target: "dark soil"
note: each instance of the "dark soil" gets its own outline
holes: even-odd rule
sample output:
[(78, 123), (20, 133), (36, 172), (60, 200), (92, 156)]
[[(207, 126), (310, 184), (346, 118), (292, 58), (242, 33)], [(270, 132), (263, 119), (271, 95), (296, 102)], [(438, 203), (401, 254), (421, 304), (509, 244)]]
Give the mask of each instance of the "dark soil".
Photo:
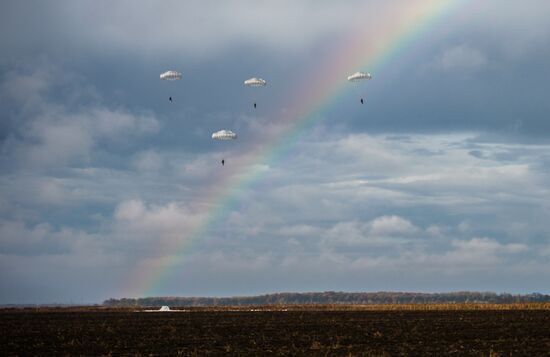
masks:
[(233, 311), (201, 311), (170, 313), (155, 313), (120, 311), (52, 311), (0, 310), (0, 356), (27, 355), (43, 356), (56, 355), (164, 356), (255, 355), (396, 356), (550, 356), (550, 310), (473, 311), (265, 311), (259, 312)]

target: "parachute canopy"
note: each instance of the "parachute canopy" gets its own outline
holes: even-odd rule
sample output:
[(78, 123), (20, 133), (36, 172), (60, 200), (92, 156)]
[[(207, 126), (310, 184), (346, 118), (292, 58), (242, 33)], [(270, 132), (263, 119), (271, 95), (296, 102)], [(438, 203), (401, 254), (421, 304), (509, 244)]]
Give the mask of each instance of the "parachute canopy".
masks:
[(233, 132), (229, 130), (221, 130), (212, 134), (212, 139), (217, 140), (233, 140), (237, 138), (237, 135)]
[(160, 74), (160, 79), (163, 80), (178, 80), (182, 78), (182, 73), (175, 71), (170, 70)]
[(357, 82), (365, 80), (369, 80), (373, 78), (372, 77), (370, 73), (361, 72), (357, 72), (347, 77), (348, 81), (353, 82)]
[(244, 81), (244, 85), (246, 86), (253, 87), (262, 87), (266, 85), (266, 81), (260, 78), (253, 77)]

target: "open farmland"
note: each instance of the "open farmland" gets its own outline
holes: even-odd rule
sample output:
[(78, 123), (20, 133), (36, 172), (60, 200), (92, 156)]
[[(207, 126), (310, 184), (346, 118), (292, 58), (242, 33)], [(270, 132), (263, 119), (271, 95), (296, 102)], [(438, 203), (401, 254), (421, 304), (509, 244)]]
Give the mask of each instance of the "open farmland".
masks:
[(128, 309), (83, 308), (5, 309), (0, 312), (0, 355), (125, 355), (129, 356), (218, 355), (293, 355), (300, 354), (313, 355), (398, 356), (420, 355), (523, 356), (550, 356), (550, 308), (544, 304), (495, 306), (491, 305), (391, 306), (329, 306), (254, 307), (254, 311), (244, 308), (195, 308), (182, 312), (150, 313)]

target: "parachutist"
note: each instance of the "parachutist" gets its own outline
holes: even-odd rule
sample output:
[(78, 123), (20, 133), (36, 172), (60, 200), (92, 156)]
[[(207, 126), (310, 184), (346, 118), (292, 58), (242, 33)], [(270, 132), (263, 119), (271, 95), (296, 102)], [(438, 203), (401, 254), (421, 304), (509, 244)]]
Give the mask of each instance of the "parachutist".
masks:
[[(229, 130), (221, 130), (212, 134), (212, 139), (215, 140), (225, 141), (229, 141), (237, 139), (237, 134)], [(225, 159), (222, 159), (221, 162), (222, 166), (226, 165), (225, 164)]]
[(172, 97), (169, 97), (169, 101), (172, 102)]
[[(257, 88), (261, 87), (265, 87), (267, 83), (264, 79), (254, 77), (244, 81), (244, 85), (247, 87)], [(255, 108), (257, 108), (257, 104), (255, 101), (253, 104), (254, 109)], [(254, 100), (258, 98), (254, 97)]]
[[(362, 72), (357, 72), (347, 77), (348, 81), (351, 82), (355, 83), (358, 85), (361, 83), (365, 83), (370, 80), (372, 79), (372, 75), (370, 73)], [(364, 104), (364, 98), (360, 96), (360, 100), (361, 104)], [(364, 93), (359, 94), (363, 96)]]

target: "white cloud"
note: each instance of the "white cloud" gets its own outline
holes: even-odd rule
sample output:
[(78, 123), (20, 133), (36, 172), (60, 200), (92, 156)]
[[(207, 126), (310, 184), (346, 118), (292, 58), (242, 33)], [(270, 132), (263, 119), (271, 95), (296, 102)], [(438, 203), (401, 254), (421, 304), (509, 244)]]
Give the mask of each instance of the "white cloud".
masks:
[(304, 224), (297, 225), (285, 226), (279, 229), (278, 233), (284, 236), (295, 237), (300, 237), (302, 236), (309, 237), (321, 234), (322, 230), (318, 227), (310, 225)]
[(444, 236), (445, 233), (444, 233), (447, 229), (446, 227), (438, 226), (440, 225), (432, 224), (434, 225), (430, 225), (426, 230), (426, 234), (427, 232), (428, 236), (440, 238)]
[(145, 207), (142, 201), (138, 200), (129, 200), (131, 201), (126, 201), (119, 204), (115, 211), (115, 215), (114, 215), (117, 220), (128, 221), (138, 220), (139, 221), (145, 212)]
[(421, 258), (428, 264), (436, 266), (440, 266), (446, 270), (455, 269), (458, 274), (460, 270), (467, 271), (484, 267), (504, 266), (509, 263), (508, 254), (516, 254), (528, 251), (528, 247), (520, 243), (507, 243), (509, 244), (500, 243), (494, 239), (486, 237), (475, 237), (468, 240), (453, 240), (450, 245), (453, 248), (442, 254), (427, 254)]
[(74, 114), (64, 111), (52, 113), (42, 113), (43, 115), (34, 118), (29, 125), (29, 130), (23, 133), (24, 142), (19, 144), (16, 149), (33, 165), (39, 166), (48, 165), (64, 165), (79, 160), (88, 161), (92, 149), (102, 140), (120, 140), (120, 135), (137, 135), (154, 133), (159, 130), (159, 123), (154, 117), (146, 115), (135, 115), (119, 110), (112, 110), (102, 107), (93, 107), (91, 108), (82, 108), (79, 113)]
[[(547, 181), (543, 173), (533, 170), (532, 164), (548, 151), (547, 145), (525, 154), (526, 147), (502, 144), (483, 147), (488, 154), (483, 161), (469, 154), (472, 135), (452, 136), (412, 136), (407, 140), (397, 141), (382, 135), (348, 134), (331, 134), (298, 144), (300, 154), (271, 164), (263, 179), (236, 193), (235, 202), (204, 231), (196, 236), (197, 229), (220, 202), (196, 192), (204, 183), (187, 177), (182, 167), (189, 165), (205, 172), (199, 177), (208, 178), (208, 164), (199, 165), (213, 154), (179, 155), (158, 149), (141, 151), (133, 156), (136, 167), (155, 168), (157, 159), (162, 160), (164, 170), (182, 169), (174, 177), (154, 170), (124, 172), (91, 167), (71, 170), (75, 177), (33, 181), (43, 192), (41, 201), (54, 203), (69, 192), (76, 202), (92, 202), (93, 197), (108, 196), (115, 207), (100, 217), (101, 234), (86, 233), (77, 228), (61, 228), (23, 223), (8, 225), (1, 236), (12, 237), (1, 246), (16, 254), (44, 252), (78, 255), (86, 252), (103, 257), (113, 254), (121, 260), (113, 263), (130, 275), (165, 269), (168, 264), (208, 292), (208, 281), (226, 292), (238, 288), (247, 293), (244, 278), (231, 287), (225, 283), (230, 274), (242, 274), (259, 287), (268, 275), (281, 288), (324, 287), (335, 281), (345, 283), (347, 288), (361, 290), (363, 285), (382, 286), (375, 273), (384, 275), (393, 288), (415, 283), (419, 286), (447, 286), (441, 276), (479, 282), (484, 273), (500, 271), (521, 276), (528, 273), (541, 275), (541, 255), (530, 249), (536, 237), (550, 233), (543, 220), (536, 214), (548, 199)], [(504, 149), (512, 151), (521, 150), (523, 154), (513, 161), (500, 161), (493, 153)], [(212, 180), (212, 187), (243, 174), (243, 170), (226, 171), (226, 175)], [(195, 250), (183, 259), (176, 253), (191, 240), (196, 241)], [(10, 241), (19, 236), (28, 236), (29, 246)], [(332, 164), (318, 166), (313, 171), (311, 163), (321, 159)], [(4, 177), (3, 192), (11, 191), (12, 183)], [(9, 205), (18, 200), (4, 193)], [(503, 286), (511, 281), (499, 272)], [(430, 154), (418, 149), (430, 147)], [(370, 159), (362, 160), (365, 152), (369, 153)], [(151, 189), (150, 181), (160, 184)], [(406, 274), (411, 278), (406, 281), (400, 278)]]
[(52, 178), (44, 178), (38, 182), (38, 196), (35, 200), (54, 205), (66, 203), (68, 193), (65, 187), (62, 179)]
[(171, 202), (164, 205), (146, 205), (139, 198), (122, 202), (115, 209), (112, 235), (118, 239), (139, 245), (138, 251), (144, 254), (159, 255), (163, 256), (173, 254), (172, 250), (178, 247), (186, 241), (193, 239), (195, 230), (202, 221), (203, 214), (192, 211), (181, 203)]
[(436, 59), (435, 63), (436, 67), (445, 70), (459, 70), (478, 69), (488, 65), (488, 60), (485, 54), (475, 48), (463, 44), (458, 46), (453, 47), (446, 50)]
[(174, 158), (169, 161), (171, 167), (180, 179), (205, 180), (212, 176), (213, 168), (217, 168), (217, 164), (214, 167), (213, 163), (218, 163), (220, 156), (224, 157), (224, 153), (208, 154), (206, 153), (199, 156), (191, 157), (187, 156), (182, 158)]
[(323, 239), (321, 243), (323, 247), (337, 246), (341, 245), (350, 246), (395, 246), (401, 244), (411, 238), (417, 233), (419, 233), (419, 229), (409, 221), (398, 216), (393, 215), (391, 216), (380, 216), (368, 222), (351, 221), (337, 223), (329, 229), (325, 230), (321, 235)]
[(382, 236), (405, 235), (412, 234), (416, 232), (417, 228), (409, 221), (398, 216), (393, 215), (391, 216), (382, 216), (377, 218), (370, 223), (370, 233), (374, 235)]
[(139, 170), (144, 171), (159, 171), (163, 167), (164, 163), (164, 158), (155, 150), (150, 150), (142, 151), (136, 155), (133, 161), (133, 165)]
[(93, 138), (82, 122), (76, 121), (71, 121), (70, 117), (62, 121), (54, 114), (48, 118), (40, 118), (31, 124), (30, 130), (25, 133), (25, 142), (18, 145), (17, 149), (21, 150), (23, 158), (29, 163), (34, 166), (50, 165), (63, 165), (76, 160), (82, 160), (86, 161), (93, 145)]

